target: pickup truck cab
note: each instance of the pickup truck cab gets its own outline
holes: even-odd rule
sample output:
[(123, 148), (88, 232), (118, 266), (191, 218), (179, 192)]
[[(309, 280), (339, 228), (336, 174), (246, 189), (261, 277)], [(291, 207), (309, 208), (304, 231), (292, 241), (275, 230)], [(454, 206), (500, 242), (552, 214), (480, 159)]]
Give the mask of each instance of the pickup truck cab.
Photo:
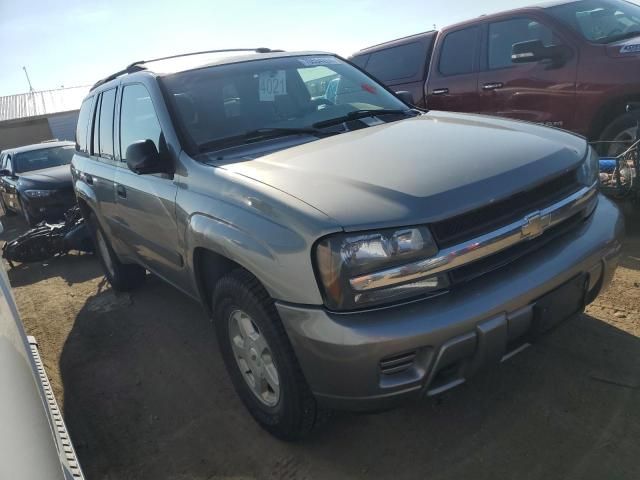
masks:
[[(143, 283), (147, 269), (201, 302), (211, 316), (225, 364), (238, 394), (256, 420), (271, 433), (285, 439), (298, 438), (311, 430), (326, 409), (377, 410), (406, 399), (438, 394), (465, 381), (482, 366), (494, 364), (525, 348), (537, 335), (583, 309), (611, 279), (618, 258), (623, 225), (617, 208), (598, 193), (598, 157), (582, 138), (556, 129), (490, 117), (414, 110), (366, 74), (335, 55), (321, 52), (291, 52), (260, 50), (217, 52), (138, 62), (96, 84), (81, 106), (72, 171), (78, 202), (92, 232), (107, 279), (115, 289), (131, 289)], [(339, 87), (331, 99), (318, 94), (318, 87), (338, 79)]]
[(640, 85), (637, 81), (640, 55), (640, 6), (621, 0), (580, 0), (569, 2), (557, 2), (484, 16), (448, 27), (439, 32), (428, 32), (368, 48), (355, 54), (351, 60), (396, 90), (411, 91), (416, 106), (429, 109), (488, 114), (529, 121), (565, 129), (587, 137), (591, 141), (612, 141), (601, 153), (616, 154), (634, 137), (639, 114), (627, 111), (627, 106), (640, 100)]

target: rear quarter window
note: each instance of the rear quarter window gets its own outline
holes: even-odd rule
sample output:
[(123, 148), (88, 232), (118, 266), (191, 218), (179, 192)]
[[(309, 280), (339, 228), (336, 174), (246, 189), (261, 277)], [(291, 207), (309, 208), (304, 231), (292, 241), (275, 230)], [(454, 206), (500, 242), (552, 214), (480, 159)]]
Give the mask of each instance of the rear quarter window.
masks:
[(89, 127), (94, 100), (94, 96), (87, 98), (84, 100), (80, 109), (76, 130), (76, 150), (84, 153), (88, 153), (89, 147), (88, 149)]
[(372, 53), (366, 66), (366, 70), (372, 75), (381, 81), (386, 82), (414, 77), (419, 71), (424, 64), (427, 54), (425, 47), (419, 42), (413, 42), (407, 44), (389, 48)]

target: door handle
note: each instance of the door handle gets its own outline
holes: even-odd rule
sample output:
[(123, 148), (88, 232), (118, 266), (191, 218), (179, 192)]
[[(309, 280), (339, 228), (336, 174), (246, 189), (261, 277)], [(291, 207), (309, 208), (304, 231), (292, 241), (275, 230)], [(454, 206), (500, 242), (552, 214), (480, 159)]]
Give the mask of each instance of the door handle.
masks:
[(126, 190), (124, 186), (119, 184), (116, 187), (116, 191), (118, 196), (122, 198), (126, 198), (127, 196)]
[(493, 82), (491, 83), (485, 83), (482, 88), (486, 91), (489, 91), (498, 89), (503, 88), (504, 85), (503, 82)]
[(449, 93), (449, 89), (447, 88), (441, 88), (437, 89), (434, 89), (432, 92), (433, 95), (444, 95)]

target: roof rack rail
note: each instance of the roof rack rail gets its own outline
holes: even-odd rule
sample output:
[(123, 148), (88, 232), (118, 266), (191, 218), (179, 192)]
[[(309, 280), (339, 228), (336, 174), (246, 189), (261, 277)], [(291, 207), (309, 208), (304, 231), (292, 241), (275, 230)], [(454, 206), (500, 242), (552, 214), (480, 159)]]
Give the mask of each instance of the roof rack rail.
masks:
[(91, 88), (92, 91), (99, 86), (123, 75), (137, 72), (145, 69), (144, 64), (159, 61), (183, 57), (213, 53), (236, 52), (249, 52), (264, 53), (281, 52), (284, 50), (274, 50), (263, 47), (256, 48), (223, 49), (214, 50), (210, 50), (179, 54), (145, 60), (136, 61), (130, 64), (124, 69), (114, 73), (95, 83)]

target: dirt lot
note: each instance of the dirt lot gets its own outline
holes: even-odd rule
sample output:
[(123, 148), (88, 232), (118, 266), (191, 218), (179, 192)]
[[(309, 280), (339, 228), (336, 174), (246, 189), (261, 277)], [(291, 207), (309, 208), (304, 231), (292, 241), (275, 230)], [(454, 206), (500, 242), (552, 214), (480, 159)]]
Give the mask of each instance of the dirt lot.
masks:
[[(475, 479), (639, 479), (640, 469), (640, 215), (628, 216), (629, 236), (614, 283), (581, 318), (566, 323), (519, 356), (438, 399), (431, 399), (378, 415), (339, 415), (307, 442), (293, 445), (276, 441), (260, 429), (244, 411), (224, 371), (209, 322), (196, 303), (152, 276), (143, 288), (130, 295), (115, 295), (106, 283), (93, 256), (72, 255), (40, 264), (16, 266), (9, 274), (26, 329), (38, 338), (45, 365), (62, 408), (88, 479), (329, 479), (386, 478)], [(13, 238), (23, 226), (19, 219), (6, 217), (4, 239)]]

